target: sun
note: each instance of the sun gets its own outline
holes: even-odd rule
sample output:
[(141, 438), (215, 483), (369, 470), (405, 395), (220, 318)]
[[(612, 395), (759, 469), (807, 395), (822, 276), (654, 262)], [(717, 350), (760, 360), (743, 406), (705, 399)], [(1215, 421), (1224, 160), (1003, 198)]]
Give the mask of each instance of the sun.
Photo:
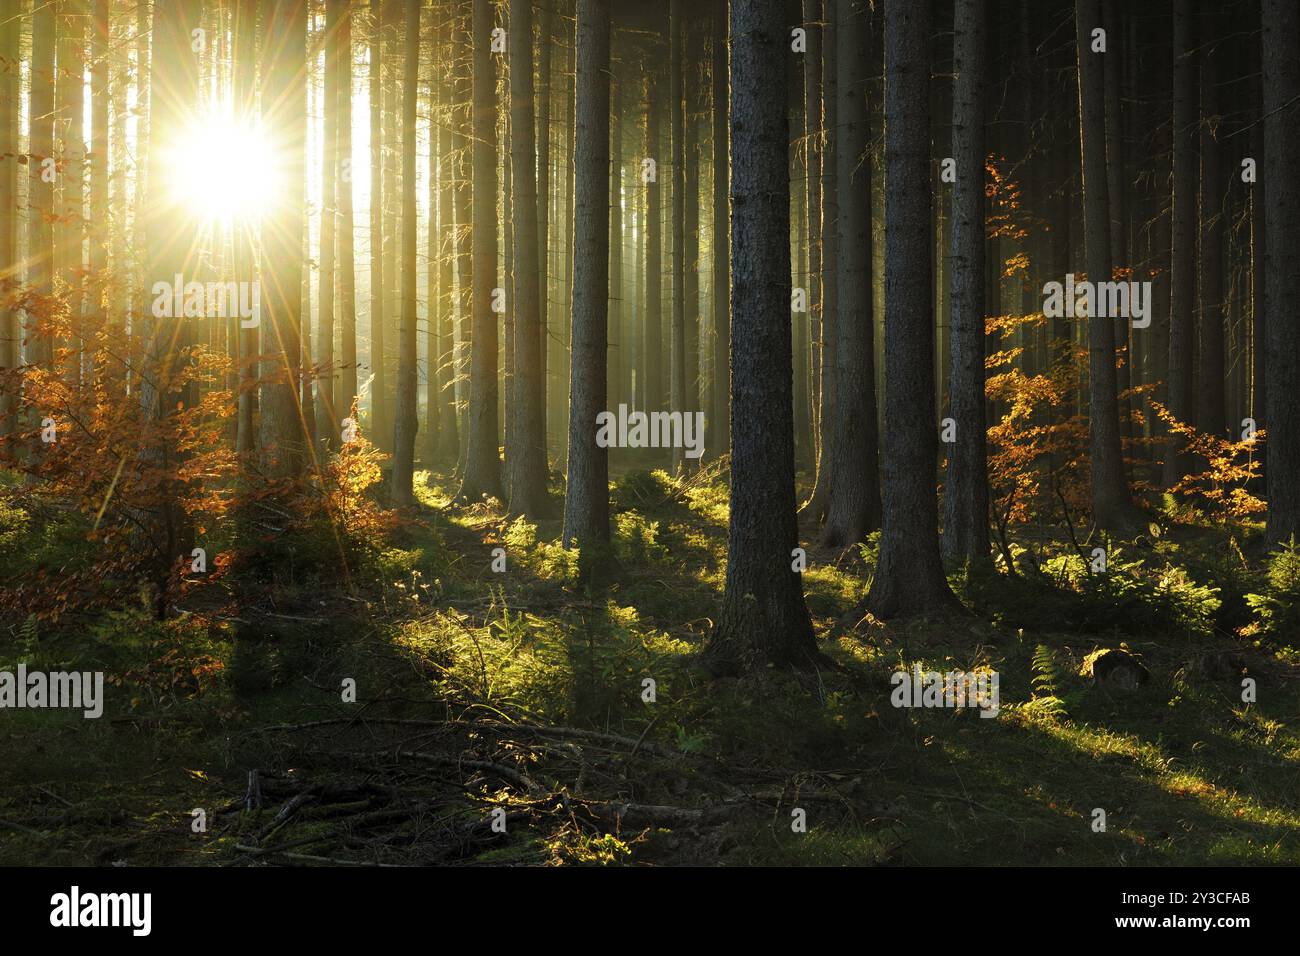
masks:
[(228, 112), (214, 112), (198, 118), (173, 139), (167, 158), (168, 185), (171, 200), (177, 204), (187, 206), (202, 218), (209, 220), (257, 220), (274, 200), (277, 175), (270, 142), (257, 121)]

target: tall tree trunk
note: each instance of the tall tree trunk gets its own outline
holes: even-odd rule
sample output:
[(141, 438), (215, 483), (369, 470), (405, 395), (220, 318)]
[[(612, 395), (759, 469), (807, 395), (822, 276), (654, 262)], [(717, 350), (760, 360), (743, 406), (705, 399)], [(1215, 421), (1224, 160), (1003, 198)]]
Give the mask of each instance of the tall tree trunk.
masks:
[[(1192, 0), (1174, 0), (1173, 177), (1170, 324), (1168, 371), (1168, 406), (1173, 415), (1184, 423), (1194, 424), (1195, 410), (1193, 352), (1194, 348), (1196, 280), (1195, 274), (1197, 170), (1197, 70), (1192, 7)], [(1184, 451), (1182, 439), (1169, 432), (1165, 450), (1163, 483), (1170, 487), (1192, 470), (1192, 465)]]
[(786, 109), (789, 32), (782, 5), (756, 0), (731, 0), (731, 77), (732, 209), (731, 227), (733, 320), (731, 330), (732, 382), (732, 456), (727, 572), (721, 611), (705, 650), (705, 660), (718, 673), (751, 670), (772, 666), (812, 666), (818, 655), (799, 572), (792, 569), (792, 550), (798, 545), (794, 487), (790, 251), (789, 125)]
[[(261, 435), (268, 474), (278, 477), (298, 477), (304, 464), (305, 436), (299, 401), (302, 303), (306, 106), (306, 60), (307, 0), (271, 0), (266, 26), (262, 85), (267, 127), (282, 168), (283, 186), (273, 198), (268, 219), (271, 227), (263, 230), (263, 273), (271, 279), (262, 286), (265, 361), (262, 370)], [(164, 95), (155, 83), (155, 99)]]
[(934, 389), (932, 284), (929, 221), (931, 202), (929, 132), (929, 43), (931, 20), (929, 5), (902, 0), (885, 0), (885, 219), (886, 227), (885, 326), (885, 432), (882, 530), (879, 557), (867, 605), (877, 618), (941, 611), (958, 605), (945, 577), (939, 551), (935, 474), (937, 427)]
[[(1110, 214), (1108, 192), (1103, 57), (1111, 54), (1091, 51), (1092, 31), (1101, 24), (1099, 0), (1076, 0), (1076, 19), (1079, 83), (1081, 163), (1083, 168), (1086, 258), (1089, 278), (1097, 291), (1100, 283), (1111, 281)], [(1114, 319), (1092, 317), (1088, 319), (1089, 363), (1089, 410), (1093, 520), (1104, 527), (1113, 527), (1125, 519), (1131, 504), (1124, 472), (1120, 438)], [(1093, 312), (1098, 308), (1099, 294), (1092, 297)]]
[(456, 12), (453, 3), (445, 4), (445, 18), (435, 51), (432, 67), (439, 90), (439, 107), (431, 137), (431, 148), (437, 173), (438, 199), (435, 235), (430, 242), (432, 262), (430, 268), (436, 272), (438, 292), (436, 307), (430, 306), (430, 323), (437, 322), (438, 334), (431, 361), (438, 413), (439, 428), (433, 452), (434, 459), (455, 463), (459, 446), (458, 412), (455, 401), (455, 320), (458, 310), (454, 284), (456, 257), (456, 218), (455, 214), (456, 166), (452, 155), (455, 118), (455, 83), (449, 69), (455, 57)]
[[(809, 264), (807, 298), (812, 339), (822, 336), (817, 328), (822, 316), (821, 278), (822, 274), (822, 81), (822, 0), (803, 0), (802, 16), (807, 51), (803, 54), (805, 162), (807, 188), (805, 209)], [(819, 365), (824, 343), (813, 341), (808, 372), (807, 407), (800, 407), (801, 390), (797, 385), (801, 370), (795, 369), (796, 388), (794, 413), (796, 465), (816, 465), (818, 444), (816, 440), (817, 427), (830, 424), (819, 422), (813, 402), (819, 393)]]
[(537, 269), (540, 282), (538, 304), (539, 374), (536, 382), (537, 394), (532, 400), (538, 404), (542, 447), (542, 466), (545, 472), (548, 466), (547, 453), (548, 416), (547, 409), (550, 367), (548, 356), (550, 348), (549, 307), (552, 286), (549, 257), (550, 251), (551, 155), (551, 71), (552, 67), (554, 0), (543, 0), (538, 19), (539, 49), (536, 121), (537, 221)]
[[(338, 210), (336, 244), (337, 250), (336, 275), (337, 318), (341, 332), (340, 359), (341, 366), (333, 409), (336, 419), (342, 414), (350, 414), (358, 389), (353, 193), (352, 178), (352, 11), (350, 2), (345, 1), (340, 4), (337, 30), (334, 37), (334, 57), (340, 73), (335, 92), (337, 97), (337, 130), (336, 157), (338, 162), (337, 199)], [(340, 438), (337, 426), (330, 442)]]
[(727, 6), (726, 0), (719, 0), (713, 15), (712, 81), (713, 141), (713, 311), (714, 344), (712, 385), (711, 428), (707, 443), (714, 455), (724, 455), (730, 452), (729, 411), (730, 379), (728, 348), (730, 337), (730, 310), (729, 177)]
[(609, 544), (608, 451), (597, 444), (597, 416), (605, 410), (609, 261), (609, 208), (608, 204), (610, 91), (610, 0), (578, 0), (577, 21), (574, 253), (574, 270), (568, 458), (568, 481), (563, 524), (563, 546), (580, 546), (590, 558), (599, 556)]
[(336, 265), (336, 225), (338, 214), (339, 183), (338, 170), (338, 105), (341, 70), (350, 68), (350, 63), (340, 63), (337, 39), (344, 4), (334, 0), (326, 3), (326, 23), (324, 36), (323, 133), (321, 148), (321, 175), (322, 189), (318, 286), (317, 330), (314, 339), (314, 364), (316, 368), (316, 433), (327, 449), (338, 448), (341, 438), (334, 396), (337, 373), (333, 352), (335, 321)]
[[(1221, 148), (1215, 136), (1222, 118), (1219, 114), (1217, 62), (1220, 58), (1212, 48), (1205, 51), (1200, 77), (1201, 115), (1199, 140), (1201, 156), (1199, 210), (1200, 229), (1199, 284), (1198, 374), (1196, 387), (1197, 411), (1195, 422), (1199, 430), (1223, 437), (1227, 435), (1224, 341), (1224, 220), (1228, 213), (1224, 206), (1224, 195), (1228, 185), (1222, 175)], [(1215, 25), (1215, 4), (1203, 2), (1203, 23)]]
[(542, 408), (544, 392), (541, 381), (541, 353), (543, 342), (540, 326), (541, 297), (538, 235), (534, 97), (532, 0), (510, 0), (510, 102), (512, 131), (511, 146), (515, 298), (512, 308), (515, 318), (514, 355), (514, 401), (516, 405), (516, 442), (506, 463), (510, 512), (538, 516), (548, 506), (546, 490), (547, 464)]
[[(55, 7), (53, 3), (37, 3), (33, 8), (30, 70), (29, 119), (29, 154), (27, 284), (36, 295), (49, 296), (53, 291), (54, 252), (53, 247), (54, 184), (57, 177), (54, 152), (55, 28)], [(28, 312), (25, 334), (27, 365), (49, 368), (53, 362), (53, 339), (47, 323)]]
[(416, 189), (417, 162), (416, 151), (416, 123), (419, 78), (420, 0), (404, 0), (404, 58), (401, 121), (401, 307), (398, 339), (399, 353), (393, 465), (392, 473), (394, 502), (400, 507), (414, 504), (413, 483), (416, 440), (418, 429), (418, 311), (417, 248), (418, 223)]
[[(652, 75), (647, 75), (645, 91), (646, 125), (645, 156), (655, 162), (654, 176), (644, 183), (646, 194), (647, 289), (646, 294), (644, 384), (642, 405), (647, 412), (665, 409), (663, 358), (662, 299), (662, 226), (663, 214), (659, 179), (664, 167), (664, 157), (660, 149), (662, 139), (660, 127), (661, 101), (654, 96)], [(648, 74), (653, 68), (652, 60), (646, 63)]]
[[(685, 415), (689, 410), (688, 402), (686, 316), (686, 238), (685, 234), (686, 160), (683, 72), (683, 23), (682, 0), (670, 0), (669, 25), (670, 36), (669, 81), (672, 191), (672, 284), (670, 356), (670, 409)], [(672, 450), (671, 459), (673, 472), (681, 472), (686, 461), (682, 448)]]
[(371, 0), (370, 7), (371, 28), (369, 50), (370, 189), (369, 204), (370, 236), (370, 379), (371, 431), (376, 444), (386, 446), (390, 425), (385, 416), (386, 375), (384, 358), (385, 344), (385, 303), (387, 295), (385, 286), (384, 243), (385, 226), (384, 213), (385, 178), (384, 171), (383, 75), (384, 51), (383, 46), (384, 0)]
[(1269, 498), (1266, 537), (1270, 545), (1278, 546), (1300, 536), (1300, 409), (1295, 400), (1300, 391), (1300, 327), (1295, 319), (1300, 310), (1300, 258), (1295, 255), (1296, 228), (1300, 220), (1300, 194), (1290, 167), (1300, 147), (1300, 111), (1294, 107), (1300, 96), (1300, 7), (1286, 0), (1262, 0), (1265, 145), (1263, 180), (1268, 181), (1268, 204), (1266, 210), (1266, 355), (1268, 435), (1266, 445)]
[(861, 0), (838, 0), (835, 36), (837, 47), (837, 123), (836, 174), (838, 194), (836, 285), (837, 316), (835, 349), (837, 393), (830, 459), (832, 495), (821, 542), (830, 548), (854, 544), (880, 525), (877, 417), (875, 392), (871, 220), (871, 162), (867, 152), (870, 127), (868, 111), (872, 33), (867, 4)]
[(495, 224), (497, 181), (493, 154), (495, 110), (494, 74), (490, 52), (492, 15), (490, 0), (473, 0), (472, 193), (473, 225), (472, 234), (473, 288), (471, 294), (472, 322), (467, 446), (465, 468), (459, 497), (472, 500), (484, 496), (501, 497), (498, 415), (498, 331), (496, 314), (491, 307), (498, 266), (497, 235)]
[[(238, 335), (239, 381), (236, 433), (236, 450), (245, 466), (251, 466), (256, 439), (255, 428), (255, 411), (258, 400), (258, 387), (261, 326), (260, 320), (258, 325), (245, 328), (241, 322)], [(255, 107), (257, 80), (257, 0), (236, 0), (232, 15), (233, 62), (232, 67), (235, 108), (245, 115), (251, 114)], [(235, 266), (239, 280), (251, 282), (255, 273), (254, 255), (252, 242), (244, 230), (236, 230), (234, 237)]]
[(985, 285), (986, 263), (985, 188), (985, 107), (987, 76), (987, 12), (985, 0), (958, 0), (954, 12), (954, 80), (952, 110), (952, 152), (957, 176), (952, 188), (949, 342), (950, 351), (949, 392), (950, 414), (956, 426), (955, 439), (949, 450), (944, 496), (943, 556), (950, 565), (987, 562), (989, 551), (989, 496), (987, 470), (985, 407)]
[[(18, 258), (18, 164), (15, 159), (20, 153), (20, 71), (14, 68), (0, 70), (0, 155), (6, 158), (0, 160), (0, 289), (8, 282), (19, 283), (22, 279), (22, 266)], [(13, 460), (18, 451), (9, 444), (16, 432), (19, 403), (18, 379), (15, 372), (21, 362), (18, 310), (10, 306), (9, 296), (3, 293), (0, 297), (0, 460)], [(18, 64), (22, 21), (19, 16), (0, 16), (0, 60), (7, 64)]]
[[(87, 156), (90, 180), (88, 232), (88, 268), (86, 336), (91, 337), (103, 329), (108, 317), (106, 308), (109, 226), (109, 198), (110, 112), (109, 63), (110, 25), (108, 0), (92, 0), (90, 27), (91, 45), (91, 134), (93, 138)], [(95, 345), (93, 341), (87, 341), (84, 354), (83, 377), (89, 386), (93, 384)]]
[(819, 339), (816, 350), (820, 360), (816, 372), (819, 377), (819, 443), (814, 489), (800, 512), (819, 522), (826, 518), (833, 490), (832, 454), (836, 403), (838, 399), (836, 346), (837, 340), (837, 280), (836, 276), (838, 215), (837, 182), (837, 152), (839, 135), (837, 121), (837, 62), (836, 15), (838, 0), (823, 0), (824, 7), (821, 52), (822, 131), (821, 142), (820, 294)]

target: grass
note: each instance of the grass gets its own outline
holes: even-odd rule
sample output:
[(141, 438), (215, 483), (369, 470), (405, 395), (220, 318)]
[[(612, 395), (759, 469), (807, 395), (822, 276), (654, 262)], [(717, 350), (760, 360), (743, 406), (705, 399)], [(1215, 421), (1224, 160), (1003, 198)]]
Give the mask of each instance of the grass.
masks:
[[(716, 479), (680, 486), (661, 473), (629, 472), (613, 486), (616, 571), (600, 590), (578, 584), (576, 558), (558, 547), (559, 521), (512, 522), (489, 505), (456, 506), (438, 476), (422, 476), (419, 507), (358, 563), (352, 594), (300, 568), (291, 581), (261, 582), (235, 622), (211, 611), (229, 599), (227, 578), (190, 592), (187, 613), (163, 623), (134, 608), (58, 624), (0, 621), (0, 663), (97, 670), (116, 678), (100, 721), (49, 711), (0, 712), (0, 863), (248, 864), (252, 846), (298, 844), (305, 858), (486, 864), (934, 864), (1129, 865), (1300, 864), (1300, 662), (1287, 635), (1266, 626), (1287, 615), (1293, 577), (1245, 558), (1225, 529), (1199, 528), (1113, 546), (1109, 575), (1098, 580), (1052, 529), (1036, 529), (1037, 569), (952, 575), (970, 617), (885, 624), (848, 615), (865, 594), (875, 557), (872, 545), (838, 554), (809, 548), (804, 584), (822, 647), (835, 665), (815, 675), (773, 673), (715, 682), (694, 664), (719, 602), (725, 568), (726, 490)], [(1001, 712), (992, 720), (973, 710), (892, 708), (889, 674), (917, 663), (939, 671), (991, 668), (1000, 674)], [(606, 738), (511, 734), (491, 743), (491, 761), (516, 768), (571, 812), (544, 811), (487, 771), (457, 766), (503, 724), (595, 731)], [(1152, 680), (1135, 693), (1097, 687), (1079, 673), (1089, 652), (1122, 644), (1148, 668)], [(618, 801), (726, 817), (640, 825), (600, 817)], [(451, 765), (418, 773), (373, 755), (387, 747), (452, 755)], [(3, 547), (20, 554), (26, 534), (62, 543), (71, 536), (6, 513)], [(278, 828), (272, 822), (296, 776), (310, 776), (319, 795)], [(392, 810), (382, 788), (406, 793), (400, 821), (374, 832), (358, 822)], [(262, 810), (243, 809), (250, 768), (264, 774), (268, 793)], [(500, 840), (479, 836), (492, 806), (515, 814)], [(1252, 612), (1246, 594), (1271, 595), (1268, 619)], [(319, 728), (286, 732), (268, 728), (342, 718)], [(208, 831), (193, 832), (193, 809), (208, 812)], [(1256, 681), (1256, 700), (1242, 702), (1242, 677)], [(453, 719), (455, 730), (399, 722)], [(506, 571), (492, 570), (496, 547), (506, 548)], [(341, 699), (347, 679), (356, 682), (357, 703)], [(802, 810), (807, 832), (791, 828)]]

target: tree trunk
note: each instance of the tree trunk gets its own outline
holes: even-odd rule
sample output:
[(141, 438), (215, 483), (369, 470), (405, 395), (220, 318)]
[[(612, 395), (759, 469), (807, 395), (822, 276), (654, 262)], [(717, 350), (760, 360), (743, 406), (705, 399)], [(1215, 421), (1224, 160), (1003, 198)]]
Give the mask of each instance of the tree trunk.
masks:
[[(663, 214), (659, 178), (663, 171), (664, 157), (660, 149), (662, 140), (660, 128), (661, 104), (654, 94), (652, 76), (647, 76), (645, 89), (646, 127), (645, 156), (655, 162), (655, 174), (644, 186), (646, 193), (647, 288), (646, 297), (644, 382), (642, 407), (648, 412), (665, 409), (663, 362), (662, 297), (662, 224)], [(653, 67), (647, 62), (647, 72)]]
[[(685, 234), (686, 160), (683, 78), (683, 45), (682, 0), (670, 0), (669, 25), (670, 36), (669, 81), (672, 192), (672, 285), (670, 355), (670, 410), (684, 414), (689, 411), (688, 400), (686, 341), (686, 238)], [(674, 474), (681, 471), (685, 461), (682, 449), (673, 449), (670, 457)]]
[[(1168, 376), (1168, 406), (1173, 415), (1184, 423), (1194, 424), (1193, 359), (1195, 324), (1196, 275), (1195, 271), (1197, 171), (1197, 69), (1191, 0), (1174, 0), (1173, 176), (1171, 289)], [(1184, 441), (1170, 432), (1165, 447), (1164, 484), (1170, 487), (1193, 469), (1183, 449)]]
[(902, 0), (885, 0), (885, 220), (886, 224), (885, 329), (885, 433), (882, 531), (879, 558), (866, 606), (879, 618), (947, 610), (958, 605), (946, 581), (939, 552), (935, 476), (937, 441), (934, 389), (932, 286), (929, 219), (931, 204), (929, 133), (929, 42), (931, 22), (929, 5)]
[(551, 163), (551, 73), (554, 42), (552, 26), (555, 0), (544, 0), (540, 7), (538, 21), (539, 47), (536, 121), (537, 223), (537, 269), (539, 277), (538, 318), (538, 358), (539, 372), (536, 384), (537, 392), (534, 398), (539, 408), (543, 476), (541, 480), (545, 486), (548, 465), (547, 452), (549, 369), (548, 355), (550, 346), (549, 307), (552, 284), (549, 265), (550, 241)]
[(838, 209), (836, 279), (838, 308), (835, 349), (837, 394), (830, 457), (832, 495), (821, 542), (826, 547), (845, 547), (861, 540), (880, 524), (877, 418), (875, 391), (871, 221), (871, 163), (867, 151), (870, 127), (868, 105), (871, 59), (871, 25), (864, 0), (838, 0), (835, 36), (837, 47), (837, 128), (836, 169)]
[(837, 279), (835, 273), (837, 258), (837, 143), (839, 135), (837, 121), (837, 66), (836, 13), (838, 0), (823, 0), (824, 8), (821, 44), (822, 135), (821, 140), (820, 297), (819, 340), (815, 350), (819, 357), (819, 410), (818, 414), (820, 438), (813, 492), (800, 511), (819, 522), (825, 518), (834, 489), (831, 457), (834, 437), (835, 408), (838, 397), (836, 347), (837, 337)]
[(271, 202), (267, 220), (271, 228), (263, 228), (263, 274), (271, 280), (262, 284), (263, 364), (260, 432), (267, 473), (276, 477), (298, 477), (305, 462), (305, 436), (300, 406), (303, 259), (306, 108), (306, 60), (307, 0), (272, 0), (266, 25), (262, 85), (266, 127), (281, 165), (282, 185)]
[(533, 59), (532, 0), (510, 0), (510, 101), (512, 132), (511, 145), (515, 297), (511, 310), (515, 316), (514, 358), (515, 443), (506, 462), (510, 513), (537, 516), (546, 511), (546, 462), (540, 357), (543, 341), (540, 326), (541, 299), (538, 236)]
[(1300, 95), (1300, 52), (1297, 48), (1300, 8), (1287, 0), (1262, 0), (1265, 149), (1262, 179), (1269, 183), (1266, 213), (1266, 355), (1268, 436), (1266, 446), (1269, 495), (1266, 540), (1275, 547), (1300, 536), (1300, 409), (1295, 400), (1300, 391), (1300, 327), (1295, 319), (1300, 310), (1300, 258), (1295, 255), (1296, 228), (1300, 220), (1300, 196), (1290, 166), (1300, 146), (1300, 112), (1294, 106)]
[(337, 139), (336, 152), (340, 170), (337, 189), (338, 212), (336, 277), (337, 315), (341, 332), (340, 372), (334, 407), (335, 416), (350, 415), (358, 390), (353, 191), (352, 180), (352, 11), (350, 2), (343, 2), (339, 14), (338, 29), (334, 39), (335, 58), (341, 72), (336, 86), (337, 104)]
[[(323, 132), (321, 151), (322, 190), (319, 258), (317, 330), (314, 340), (314, 363), (316, 370), (315, 433), (326, 449), (337, 449), (341, 440), (339, 420), (335, 404), (335, 383), (337, 376), (333, 350), (335, 323), (335, 309), (338, 200), (341, 191), (338, 174), (338, 117), (339, 89), (342, 83), (341, 71), (350, 69), (350, 63), (339, 62), (338, 36), (344, 4), (338, 0), (327, 0), (324, 41)], [(351, 188), (345, 181), (341, 186)]]
[(369, 81), (370, 171), (371, 184), (369, 202), (370, 236), (370, 379), (371, 431), (376, 444), (385, 444), (389, 425), (385, 418), (386, 377), (384, 360), (385, 336), (384, 201), (384, 177), (383, 70), (384, 55), (382, 38), (384, 18), (383, 11), (384, 0), (371, 0), (370, 9), (371, 20)]
[(610, 91), (610, 0), (577, 0), (577, 42), (575, 160), (574, 267), (568, 457), (568, 481), (563, 524), (563, 543), (566, 548), (578, 546), (586, 552), (588, 563), (607, 549), (609, 541), (608, 450), (597, 445), (597, 415), (605, 410), (609, 261), (609, 208), (608, 204)]
[(712, 80), (713, 150), (713, 318), (714, 342), (710, 430), (706, 445), (714, 455), (726, 455), (730, 449), (729, 414), (730, 376), (728, 349), (730, 334), (729, 288), (730, 282), (728, 93), (727, 4), (724, 0), (716, 5), (713, 16)]
[[(1197, 408), (1195, 422), (1198, 430), (1223, 437), (1227, 435), (1224, 340), (1224, 219), (1228, 214), (1224, 207), (1224, 194), (1228, 184), (1222, 176), (1221, 148), (1214, 133), (1223, 118), (1219, 115), (1217, 62), (1221, 58), (1210, 48), (1204, 58), (1200, 75), (1201, 115), (1199, 140), (1201, 157), (1199, 209), (1200, 241), (1199, 283), (1198, 376), (1196, 388)], [(1215, 23), (1215, 5), (1205, 2), (1203, 12), (1207, 26)]]
[[(7, 157), (0, 161), (0, 283), (22, 281), (22, 266), (18, 258), (18, 164), (15, 160), (22, 151), (20, 145), (20, 72), (16, 69), (0, 69), (0, 156)], [(0, 460), (14, 460), (17, 450), (9, 443), (18, 429), (17, 415), (19, 408), (18, 380), (15, 373), (21, 362), (18, 308), (10, 307), (9, 296), (0, 297)], [(11, 65), (19, 62), (21, 19), (13, 15), (0, 17), (0, 60)]]
[(950, 565), (987, 562), (989, 554), (989, 496), (987, 470), (985, 407), (985, 275), (986, 271), (985, 182), (985, 107), (987, 76), (987, 12), (985, 0), (957, 0), (954, 16), (954, 82), (952, 108), (952, 152), (957, 176), (952, 188), (949, 342), (949, 413), (956, 425), (955, 439), (950, 448), (944, 494), (943, 556)]
[(769, 665), (801, 667), (812, 665), (819, 658), (799, 572), (792, 569), (792, 552), (798, 543), (795, 513), (792, 376), (788, 122), (786, 107), (789, 32), (782, 5), (756, 0), (732, 0), (730, 57), (732, 172), (731, 248), (732, 252), (732, 456), (727, 572), (721, 611), (704, 653), (711, 668), (721, 673), (762, 669)]
[[(1110, 208), (1108, 193), (1103, 56), (1119, 54), (1095, 53), (1091, 50), (1093, 29), (1101, 24), (1099, 0), (1076, 0), (1076, 19), (1079, 83), (1081, 164), (1083, 171), (1086, 257), (1089, 280), (1096, 284), (1111, 281)], [(1089, 317), (1089, 412), (1093, 519), (1102, 527), (1113, 527), (1127, 518), (1131, 503), (1124, 473), (1120, 437), (1114, 318)], [(1099, 295), (1092, 296), (1093, 311), (1097, 310)]]
[(472, 193), (473, 225), (472, 233), (473, 287), (471, 295), (472, 320), (467, 449), (463, 481), (458, 496), (470, 501), (485, 496), (501, 498), (498, 416), (499, 401), (497, 315), (492, 309), (493, 288), (497, 286), (498, 253), (495, 217), (497, 181), (494, 156), (495, 91), (492, 58), (490, 52), (492, 17), (491, 0), (473, 0)]
[(413, 483), (416, 439), (418, 429), (418, 314), (417, 271), (416, 124), (419, 70), (420, 0), (404, 0), (405, 13), (401, 132), (401, 308), (398, 340), (399, 354), (393, 467), (392, 472), (394, 501), (399, 507), (414, 504)]

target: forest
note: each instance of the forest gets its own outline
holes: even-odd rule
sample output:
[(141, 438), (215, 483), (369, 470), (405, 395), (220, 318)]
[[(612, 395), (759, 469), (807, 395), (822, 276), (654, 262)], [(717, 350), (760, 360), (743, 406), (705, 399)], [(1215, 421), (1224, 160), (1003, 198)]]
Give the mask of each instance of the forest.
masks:
[(383, 866), (1257, 866), (1300, 862), (1300, 184), (1300, 4), (1286, 0), (0, 0), (0, 866), (378, 867)]

